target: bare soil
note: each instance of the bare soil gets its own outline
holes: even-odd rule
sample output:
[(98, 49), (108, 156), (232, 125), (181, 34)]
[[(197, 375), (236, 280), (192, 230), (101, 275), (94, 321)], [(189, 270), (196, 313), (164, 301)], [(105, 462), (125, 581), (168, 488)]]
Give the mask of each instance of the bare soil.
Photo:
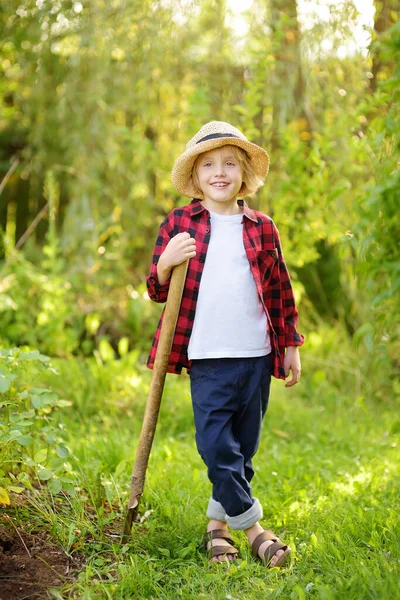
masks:
[(63, 549), (55, 545), (51, 537), (43, 532), (37, 532), (27, 533), (11, 525), (0, 525), (0, 600), (39, 600), (52, 598), (47, 589), (57, 587), (72, 581), (74, 572), (79, 569), (79, 560), (67, 555)]

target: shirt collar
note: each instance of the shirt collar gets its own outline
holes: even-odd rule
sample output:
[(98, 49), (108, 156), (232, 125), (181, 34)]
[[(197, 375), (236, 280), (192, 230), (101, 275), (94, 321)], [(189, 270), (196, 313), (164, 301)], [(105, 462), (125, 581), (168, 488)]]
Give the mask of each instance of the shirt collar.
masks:
[(237, 202), (240, 207), (242, 207), (244, 216), (257, 223), (258, 223), (258, 219), (256, 216), (254, 211), (248, 207), (247, 203), (243, 199), (239, 199)]
[[(239, 206), (243, 209), (243, 213), (246, 217), (255, 222), (258, 223), (258, 220), (253, 210), (248, 207), (247, 203), (243, 199), (239, 199), (237, 202)], [(195, 198), (191, 201), (190, 205), (191, 209), (190, 211), (192, 216), (199, 214), (206, 209), (205, 208), (200, 200)]]
[(203, 211), (205, 210), (205, 208), (200, 200), (196, 198), (195, 198), (191, 201), (190, 206), (190, 212), (191, 216), (193, 216), (199, 214)]

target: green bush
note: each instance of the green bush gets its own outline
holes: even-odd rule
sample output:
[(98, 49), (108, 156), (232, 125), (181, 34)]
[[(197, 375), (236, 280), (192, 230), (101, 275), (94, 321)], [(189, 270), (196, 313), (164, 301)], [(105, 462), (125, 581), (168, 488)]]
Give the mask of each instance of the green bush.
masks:
[(12, 258), (3, 268), (0, 286), (0, 338), (6, 346), (25, 345), (39, 348), (48, 355), (64, 358), (74, 354), (91, 355), (97, 349), (103, 357), (106, 346), (114, 356), (122, 356), (128, 348), (148, 352), (161, 308), (147, 299), (144, 283), (137, 290), (131, 285), (106, 285), (101, 274), (91, 279), (84, 273), (73, 271), (61, 256), (55, 254), (52, 246), (45, 246), (44, 251), (45, 258), (36, 266), (21, 253), (15, 253)]
[[(24, 344), (35, 347), (40, 347), (42, 351), (52, 355), (67, 356), (78, 348), (80, 339), (85, 328), (84, 317), (77, 312), (75, 292), (63, 273), (61, 260), (57, 271), (34, 265), (25, 259), (22, 254), (16, 254), (11, 262), (6, 265), (3, 271), (3, 281), (0, 291), (0, 308), (1, 316), (0, 335), (3, 341), (11, 345), (19, 345)], [(50, 252), (49, 246), (44, 252)]]
[(0, 486), (15, 492), (22, 491), (21, 485), (30, 489), (36, 486), (45, 484), (51, 493), (55, 494), (63, 490), (74, 495), (72, 467), (68, 461), (69, 451), (65, 443), (63, 426), (58, 426), (55, 416), (59, 409), (71, 405), (68, 401), (62, 399), (51, 389), (33, 386), (37, 377), (48, 371), (53, 371), (48, 357), (35, 350), (14, 348), (0, 350)]
[(381, 376), (378, 384), (384, 396), (386, 387), (390, 393), (391, 385), (395, 387), (399, 376), (400, 304), (399, 298), (400, 280), (399, 246), (400, 230), (399, 211), (400, 177), (398, 166), (400, 155), (400, 122), (398, 118), (400, 98), (400, 68), (400, 22), (390, 29), (390, 34), (380, 47), (381, 58), (388, 64), (398, 65), (391, 77), (381, 83), (377, 94), (363, 108), (374, 115), (369, 128), (370, 151), (374, 158), (375, 172), (375, 182), (368, 186), (358, 204), (359, 223), (355, 226), (356, 239), (353, 243), (359, 259), (358, 267), (359, 289), (367, 296), (368, 306), (363, 323), (356, 333), (355, 338), (356, 343), (363, 342), (364, 350), (369, 356), (368, 371), (374, 366)]

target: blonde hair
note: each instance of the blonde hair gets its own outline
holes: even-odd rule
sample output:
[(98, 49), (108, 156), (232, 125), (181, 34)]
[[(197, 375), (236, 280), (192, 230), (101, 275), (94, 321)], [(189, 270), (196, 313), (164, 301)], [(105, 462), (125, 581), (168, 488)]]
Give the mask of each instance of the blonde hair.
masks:
[[(263, 180), (258, 177), (254, 169), (249, 156), (245, 150), (237, 146), (230, 145), (229, 144), (222, 147), (229, 147), (233, 155), (238, 162), (242, 170), (242, 178), (243, 184), (241, 189), (239, 192), (239, 196), (241, 193), (243, 188), (246, 187), (254, 192), (263, 185)], [(191, 178), (197, 195), (201, 197), (203, 193), (201, 190), (197, 173), (199, 164), (202, 156), (207, 153), (205, 152), (198, 155), (194, 163), (191, 174)]]

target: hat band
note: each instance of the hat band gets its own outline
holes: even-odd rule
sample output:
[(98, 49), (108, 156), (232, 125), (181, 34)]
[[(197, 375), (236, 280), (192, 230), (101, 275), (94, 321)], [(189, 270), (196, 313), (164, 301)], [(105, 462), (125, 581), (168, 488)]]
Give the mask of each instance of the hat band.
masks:
[(229, 137), (234, 138), (238, 138), (240, 137), (233, 134), (227, 133), (213, 133), (215, 134), (210, 134), (202, 138), (198, 141), (197, 140), (196, 144), (206, 141), (210, 139), (225, 138)]

